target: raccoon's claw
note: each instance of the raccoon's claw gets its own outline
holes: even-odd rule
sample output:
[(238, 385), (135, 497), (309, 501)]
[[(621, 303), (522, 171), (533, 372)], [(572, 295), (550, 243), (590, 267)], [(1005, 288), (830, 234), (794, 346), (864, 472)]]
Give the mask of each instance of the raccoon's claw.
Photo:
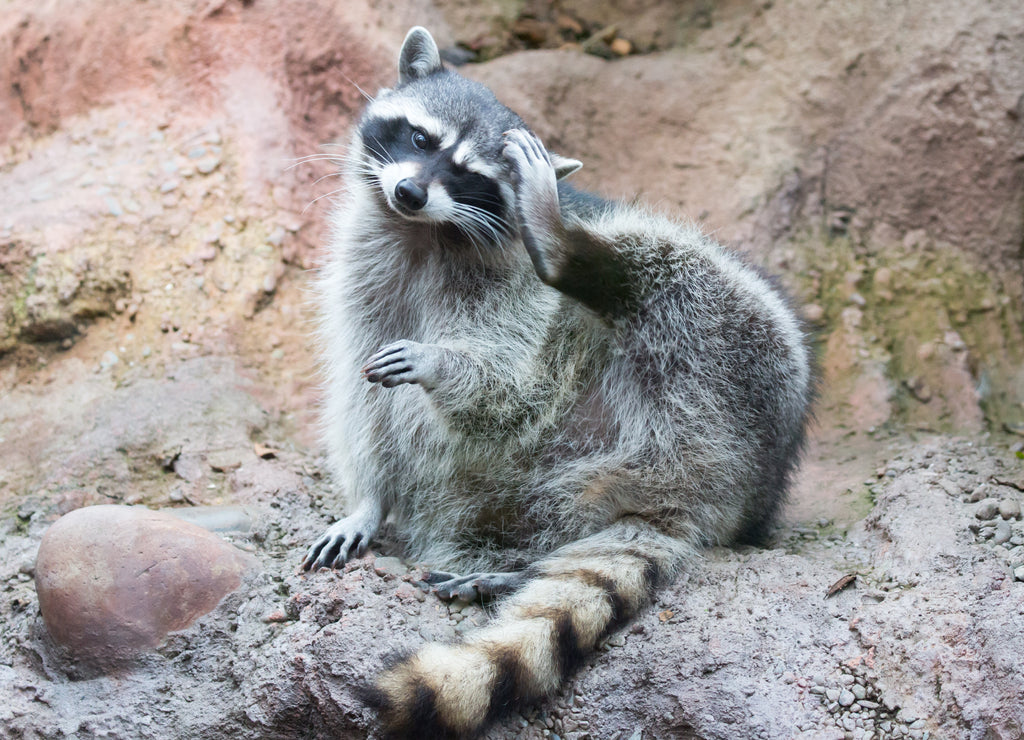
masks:
[(453, 574), (440, 572), (430, 572), (423, 579), (431, 585), (439, 598), (445, 601), (459, 600), (468, 602), (486, 599), (506, 593), (516, 588), (523, 580), (522, 574), (516, 572), (494, 573), (476, 573), (460, 577)]
[(368, 360), (361, 370), (363, 377), (370, 382), (379, 383), (388, 389), (401, 384), (419, 384), (428, 389), (435, 387), (438, 379), (438, 348), (430, 345), (404, 340), (383, 347)]
[(370, 540), (376, 532), (376, 524), (361, 516), (350, 516), (335, 522), (324, 533), (309, 549), (301, 567), (303, 571), (315, 571), (321, 568), (339, 568), (352, 559), (361, 557), (369, 546)]
[(517, 191), (517, 201), (520, 196), (520, 188), (525, 181), (532, 180), (535, 186), (543, 185), (551, 187), (549, 195), (553, 195), (557, 204), (557, 192), (555, 171), (548, 153), (537, 136), (523, 129), (514, 129), (504, 133), (505, 145), (502, 153), (512, 166), (512, 183)]
[[(535, 134), (524, 129), (513, 129), (503, 133), (506, 143), (502, 154), (515, 165), (525, 162), (534, 166), (541, 163), (552, 165), (550, 156), (540, 140)], [(552, 166), (552, 175), (555, 171)]]

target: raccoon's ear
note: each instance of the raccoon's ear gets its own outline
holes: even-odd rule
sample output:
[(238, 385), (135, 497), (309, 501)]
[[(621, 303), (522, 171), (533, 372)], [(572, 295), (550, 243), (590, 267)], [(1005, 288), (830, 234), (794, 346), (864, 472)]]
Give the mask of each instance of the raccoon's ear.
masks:
[(399, 57), (399, 84), (404, 83), (427, 76), (442, 69), (442, 64), (438, 48), (434, 40), (428, 31), (422, 27), (416, 26), (409, 31), (402, 45)]
[(548, 152), (550, 158), (556, 174), (556, 179), (560, 180), (574, 173), (582, 167), (583, 163), (578, 160), (564, 157), (552, 152)]

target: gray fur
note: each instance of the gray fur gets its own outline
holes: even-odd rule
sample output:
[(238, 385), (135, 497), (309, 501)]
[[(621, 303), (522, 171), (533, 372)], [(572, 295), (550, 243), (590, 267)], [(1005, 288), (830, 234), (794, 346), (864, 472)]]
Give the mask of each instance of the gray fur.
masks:
[[(550, 155), (518, 118), (483, 88), (441, 68), (432, 39), (421, 29), (412, 29), (400, 55), (400, 84), (372, 101), (352, 138), (346, 195), (334, 215), (334, 231), (318, 286), (325, 379), (323, 430), (336, 483), (351, 514), (330, 528), (308, 551), (305, 568), (336, 566), (362, 553), (388, 515), (401, 533), (409, 557), (435, 568), (474, 575), (445, 577), (441, 592), (450, 598), (519, 589), (501, 605), (495, 620), (512, 637), (507, 645), (489, 632), (452, 652), (430, 646), (380, 678), (383, 721), (396, 732), (419, 725), (407, 695), (426, 682), (436, 696), (440, 731), (471, 735), (494, 713), (494, 695), (469, 693), (442, 678), (466, 663), (498, 692), (509, 654), (521, 656), (515, 698), (528, 700), (547, 693), (560, 680), (553, 668), (525, 663), (530, 640), (553, 640), (550, 655), (591, 649), (597, 637), (636, 611), (699, 547), (754, 536), (765, 528), (780, 507), (802, 443), (812, 393), (809, 354), (800, 325), (775, 287), (696, 229), (636, 207), (602, 201), (555, 181), (579, 163)], [(458, 202), (460, 183), (450, 177), (454, 157), (485, 173), (502, 203), (483, 217)], [(432, 195), (423, 211), (401, 212), (388, 189), (407, 176)], [(405, 116), (440, 145), (427, 153), (409, 150)]]

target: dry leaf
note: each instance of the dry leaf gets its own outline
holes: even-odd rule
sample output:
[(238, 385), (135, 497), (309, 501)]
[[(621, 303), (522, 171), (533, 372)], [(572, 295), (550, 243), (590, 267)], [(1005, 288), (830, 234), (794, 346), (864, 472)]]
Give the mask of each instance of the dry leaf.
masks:
[(254, 443), (253, 447), (255, 454), (261, 458), (266, 459), (271, 459), (276, 457), (278, 453), (278, 450), (269, 446), (258, 443)]
[(830, 586), (826, 593), (825, 597), (826, 599), (843, 590), (851, 586), (856, 581), (857, 575), (856, 573), (852, 573), (843, 576)]

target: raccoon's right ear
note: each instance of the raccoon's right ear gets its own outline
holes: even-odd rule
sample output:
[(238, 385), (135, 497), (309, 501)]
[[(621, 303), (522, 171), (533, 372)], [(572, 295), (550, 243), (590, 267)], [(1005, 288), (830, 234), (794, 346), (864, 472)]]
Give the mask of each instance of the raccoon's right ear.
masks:
[(425, 77), (442, 69), (442, 64), (438, 48), (433, 38), (425, 28), (416, 26), (409, 31), (403, 43), (399, 57), (399, 83), (403, 84), (412, 80)]
[(552, 152), (548, 152), (550, 158), (556, 175), (556, 180), (560, 180), (574, 173), (582, 167), (583, 163), (578, 160), (561, 156)]

